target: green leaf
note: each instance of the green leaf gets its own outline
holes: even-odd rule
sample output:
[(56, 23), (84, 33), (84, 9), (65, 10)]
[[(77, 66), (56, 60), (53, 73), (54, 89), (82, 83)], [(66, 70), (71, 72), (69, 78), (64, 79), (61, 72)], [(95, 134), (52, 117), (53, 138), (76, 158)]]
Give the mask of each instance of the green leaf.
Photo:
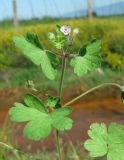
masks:
[(62, 49), (62, 48), (64, 45), (64, 43), (59, 42), (55, 42), (54, 44), (57, 49)]
[(55, 110), (55, 111), (51, 113), (52, 121), (53, 126), (57, 129), (61, 131), (64, 131), (66, 129), (71, 129), (72, 127), (72, 123), (73, 123), (71, 119), (66, 116), (69, 115), (72, 111), (73, 110), (69, 107), (63, 107), (65, 108), (60, 108)]
[(26, 37), (27, 40), (34, 45), (39, 48), (43, 50), (44, 49), (39, 39), (37, 34), (32, 32), (27, 32)]
[(56, 33), (58, 34), (62, 33), (60, 30), (61, 26), (60, 25), (56, 25)]
[(55, 67), (59, 65), (60, 61), (60, 60), (56, 54), (51, 51), (46, 51), (49, 58), (53, 67)]
[(56, 75), (56, 72), (52, 66), (52, 65), (49, 58), (48, 57), (46, 51), (42, 50), (39, 48), (35, 46), (31, 43), (26, 40), (23, 36), (19, 36), (21, 37), (15, 37), (14, 40), (16, 46), (20, 49), (21, 49), (22, 53), (30, 60), (36, 65), (39, 66), (41, 66), (42, 70), (46, 77), (52, 80), (54, 80)]
[(29, 122), (25, 127), (23, 132), (26, 137), (33, 140), (40, 140), (41, 138), (45, 138), (50, 134), (52, 129), (51, 124), (51, 120), (50, 116), (46, 114), (44, 116), (41, 112), (41, 115), (34, 120)]
[[(34, 108), (31, 108), (24, 105), (20, 103), (15, 103), (14, 107), (11, 108), (9, 112), (10, 116), (11, 116), (11, 120), (14, 121), (19, 122), (23, 122), (35, 120), (38, 116), (39, 118), (41, 114), (40, 111)], [(44, 113), (43, 114), (44, 116)]]
[(50, 40), (57, 49), (62, 49), (62, 48), (64, 45), (67, 39), (64, 35), (60, 30), (61, 27), (58, 25), (56, 25), (56, 34), (49, 32), (48, 35), (49, 40)]
[(22, 106), (22, 104), (15, 104), (15, 107), (11, 108), (9, 113), (11, 116), (11, 120), (18, 122), (30, 122), (25, 126), (24, 131), (24, 135), (28, 138), (32, 139), (33, 140), (39, 140), (39, 139), (47, 137), (50, 134), (51, 130), (51, 119), (49, 115), (45, 113), (43, 113), (34, 108), (26, 107), (27, 106)]
[(56, 33), (58, 37), (64, 37), (62, 38), (66, 37), (64, 35), (60, 30), (61, 26), (57, 25), (56, 26)]
[(60, 98), (58, 97), (53, 97), (49, 95), (48, 95), (46, 99), (46, 103), (45, 101), (46, 106), (53, 108), (60, 108), (61, 107), (60, 102)]
[(106, 128), (105, 124), (102, 123), (102, 124), (95, 123), (90, 126), (90, 131), (89, 129), (88, 134), (91, 139), (87, 140), (84, 145), (85, 149), (89, 151), (90, 151), (91, 158), (92, 157), (99, 157), (103, 156), (107, 154), (107, 142), (106, 144), (107, 138), (107, 126)]
[(93, 157), (97, 157), (107, 155), (107, 160), (123, 160), (124, 158), (124, 126), (116, 123), (111, 123), (108, 128), (104, 125), (106, 124), (102, 124), (94, 123), (96, 124), (92, 124), (89, 131), (88, 132), (91, 139), (87, 140), (84, 144), (84, 146), (89, 152), (90, 150), (90, 155)]
[(122, 125), (120, 125), (116, 123), (113, 123), (109, 126), (108, 131), (108, 152), (107, 159), (110, 160), (123, 160), (124, 158), (124, 126)]
[(23, 132), (26, 137), (33, 140), (39, 140), (46, 137), (51, 133), (52, 129), (52, 127), (54, 127), (60, 131), (63, 131), (72, 127), (72, 121), (71, 119), (67, 117), (71, 112), (71, 109), (69, 108), (70, 107), (57, 109), (50, 113), (49, 113), (45, 110), (43, 105), (41, 101), (33, 95), (27, 94), (25, 97), (25, 101), (26, 105), (24, 105), (20, 103), (15, 103), (14, 107), (13, 107), (9, 110), (9, 114), (12, 121), (19, 122), (27, 122), (27, 123), (24, 128)]
[(121, 91), (121, 100), (123, 104), (124, 102), (124, 91)]
[(32, 108), (36, 108), (38, 110), (42, 112), (47, 113), (46, 109), (43, 103), (44, 102), (40, 102), (42, 101), (35, 96), (31, 94), (26, 94), (24, 98), (24, 101), (26, 105)]
[(86, 42), (88, 43), (86, 43), (80, 48), (79, 53), (80, 56), (84, 56), (86, 54), (87, 48), (87, 46), (91, 43)]
[(100, 68), (101, 62), (101, 58), (99, 54), (99, 53), (101, 49), (101, 41), (97, 40), (98, 41), (94, 41), (87, 45), (85, 45), (86, 49), (85, 48), (80, 50), (79, 55), (71, 59), (70, 65), (73, 67), (74, 67), (74, 73), (75, 73), (79, 76), (83, 76), (81, 75), (88, 73), (86, 72), (91, 71), (97, 69), (99, 66)]
[(124, 86), (122, 86), (121, 89), (121, 100), (123, 104), (124, 102)]

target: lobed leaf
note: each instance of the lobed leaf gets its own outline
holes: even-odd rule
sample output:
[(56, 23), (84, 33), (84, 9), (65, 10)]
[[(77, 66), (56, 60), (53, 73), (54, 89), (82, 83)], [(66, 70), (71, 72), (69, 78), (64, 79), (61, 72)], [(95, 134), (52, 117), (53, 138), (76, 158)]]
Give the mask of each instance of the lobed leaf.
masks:
[(39, 66), (41, 66), (42, 70), (46, 77), (52, 80), (54, 80), (56, 75), (56, 72), (52, 66), (52, 65), (48, 56), (47, 55), (46, 51), (42, 50), (39, 48), (35, 46), (31, 43), (26, 40), (23, 36), (19, 36), (21, 37), (15, 37), (14, 40), (16, 46), (20, 49), (21, 49), (22, 53), (30, 60), (36, 65)]
[(86, 72), (91, 71), (97, 69), (99, 66), (100, 68), (101, 62), (101, 58), (99, 54), (99, 53), (101, 49), (101, 41), (97, 40), (98, 41), (94, 41), (89, 44), (85, 45), (85, 48), (84, 49), (82, 48), (79, 53), (79, 55), (71, 59), (70, 65), (73, 67), (74, 67), (74, 73), (75, 73), (79, 76), (83, 76), (81, 75), (88, 73)]
[(34, 45), (42, 50), (44, 49), (43, 46), (40, 41), (37, 34), (33, 32), (27, 32), (26, 37), (27, 40)]
[(89, 151), (92, 158), (93, 157), (99, 157), (107, 155), (107, 160), (123, 160), (124, 158), (124, 126), (116, 123), (112, 123), (108, 126), (108, 130), (105, 124), (103, 123), (101, 124), (95, 123), (93, 124), (92, 124), (89, 131), (88, 132), (90, 139), (85, 142), (84, 145), (85, 149)]
[(113, 123), (109, 126), (108, 131), (108, 149), (107, 160), (123, 160), (124, 158), (124, 126), (122, 125), (120, 125), (116, 123)]
[(30, 94), (27, 94), (24, 99), (26, 105), (24, 105), (20, 103), (15, 103), (15, 106), (10, 109), (9, 114), (12, 121), (19, 122), (27, 122), (24, 128), (23, 132), (26, 137), (33, 140), (39, 140), (46, 137), (51, 133), (52, 129), (52, 127), (54, 127), (60, 131), (63, 131), (72, 127), (72, 121), (71, 119), (67, 117), (71, 112), (72, 111), (70, 107), (64, 108), (55, 109), (53, 112), (49, 113), (45, 110), (44, 106), (40, 100), (36, 97)]
[(26, 137), (33, 140), (41, 140), (39, 139), (44, 138), (46, 137), (50, 134), (52, 129), (51, 126), (51, 119), (49, 115), (44, 115), (46, 116), (42, 116), (35, 119), (34, 121), (30, 121), (25, 127), (23, 132)]
[(91, 158), (92, 157), (100, 157), (106, 155), (107, 151), (107, 143), (106, 145), (107, 137), (107, 126), (106, 128), (105, 124), (101, 124), (95, 123), (90, 126), (90, 131), (89, 129), (88, 134), (91, 139), (87, 140), (84, 144), (84, 147), (89, 151), (90, 151)]
[(71, 119), (67, 117), (66, 116), (70, 114), (72, 111), (73, 110), (69, 107), (64, 107), (66, 108), (61, 108), (57, 109), (53, 112), (51, 113), (52, 123), (55, 128), (61, 131), (63, 131), (67, 129), (71, 129), (72, 127), (72, 123), (73, 123)]
[(36, 108), (38, 110), (42, 112), (47, 113), (47, 111), (43, 103), (42, 101), (41, 103), (41, 100), (35, 96), (31, 94), (26, 94), (24, 98), (24, 101), (26, 105), (32, 108)]
[(48, 57), (51, 61), (51, 63), (54, 68), (60, 64), (60, 60), (56, 54), (51, 51), (46, 51)]
[(20, 103), (15, 103), (14, 107), (11, 108), (9, 112), (10, 117), (12, 121), (19, 122), (26, 122), (34, 120), (38, 117), (43, 116), (46, 114), (42, 113), (38, 110), (34, 108), (27, 107)]

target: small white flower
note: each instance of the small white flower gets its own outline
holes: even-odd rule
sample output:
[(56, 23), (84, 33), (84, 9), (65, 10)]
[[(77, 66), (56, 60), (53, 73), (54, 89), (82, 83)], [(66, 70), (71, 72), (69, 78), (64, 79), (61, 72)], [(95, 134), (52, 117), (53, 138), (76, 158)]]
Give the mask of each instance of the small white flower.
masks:
[(65, 25), (61, 27), (60, 30), (63, 34), (67, 36), (68, 35), (71, 33), (72, 29), (70, 26)]
[(79, 29), (78, 28), (74, 28), (76, 29), (73, 29), (73, 34), (75, 34), (75, 35), (79, 33)]

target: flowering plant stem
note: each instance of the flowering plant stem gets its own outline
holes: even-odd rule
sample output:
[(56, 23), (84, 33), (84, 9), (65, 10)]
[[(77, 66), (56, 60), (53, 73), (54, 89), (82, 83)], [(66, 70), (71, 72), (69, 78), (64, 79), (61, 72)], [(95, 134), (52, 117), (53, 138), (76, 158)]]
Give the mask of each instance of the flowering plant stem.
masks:
[[(64, 76), (66, 65), (66, 57), (63, 57), (62, 62), (62, 69), (60, 82), (59, 89), (59, 93), (58, 94), (61, 102), (61, 97), (63, 84)], [(59, 132), (60, 131), (56, 130), (56, 142), (58, 154), (59, 158), (57, 159), (62, 160), (61, 150), (60, 145)]]
[(119, 84), (115, 83), (104, 83), (102, 84), (101, 84), (92, 88), (78, 96), (65, 104), (63, 107), (70, 105), (81, 98), (90, 93), (100, 88), (110, 86), (114, 86), (120, 89), (121, 89), (121, 86)]

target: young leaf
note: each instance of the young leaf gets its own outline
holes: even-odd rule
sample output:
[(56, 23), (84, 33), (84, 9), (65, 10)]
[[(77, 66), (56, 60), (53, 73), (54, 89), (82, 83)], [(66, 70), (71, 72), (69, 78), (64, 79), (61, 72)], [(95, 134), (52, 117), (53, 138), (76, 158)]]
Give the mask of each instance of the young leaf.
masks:
[(12, 121), (19, 122), (27, 122), (26, 126), (24, 128), (24, 135), (28, 138), (34, 140), (39, 140), (46, 137), (51, 133), (52, 129), (52, 127), (54, 127), (60, 131), (63, 131), (72, 127), (72, 121), (70, 118), (66, 117), (70, 114), (71, 110), (69, 107), (57, 109), (56, 108), (53, 112), (49, 113), (46, 111), (41, 101), (36, 97), (32, 95), (28, 94), (25, 97), (25, 104), (27, 105), (24, 105), (20, 103), (15, 103), (15, 106), (10, 109), (9, 114)]
[(90, 153), (92, 157), (97, 157), (107, 155), (107, 160), (123, 160), (124, 158), (124, 126), (116, 123), (111, 123), (108, 128), (108, 132), (105, 125), (106, 124), (100, 124), (96, 123), (91, 125), (91, 129), (89, 131), (90, 134), (89, 135), (91, 139), (87, 140), (84, 145), (84, 146)]
[(31, 43), (26, 40), (23, 36), (19, 36), (21, 37), (15, 37), (14, 40), (16, 46), (20, 49), (21, 49), (23, 54), (36, 65), (39, 66), (41, 66), (42, 70), (46, 77), (52, 80), (56, 79), (55, 78), (56, 72), (52, 66), (52, 65), (49, 58), (48, 57), (46, 51), (42, 50), (39, 48), (35, 46)]
[(63, 35), (61, 31), (60, 30), (61, 26), (57, 25), (56, 26), (56, 33), (62, 35)]
[[(75, 73), (79, 76), (83, 76), (81, 75), (88, 73), (86, 72), (91, 71), (97, 69), (99, 66), (100, 68), (101, 62), (101, 58), (99, 54), (99, 53), (101, 49), (101, 41), (97, 40), (98, 41), (93, 41), (89, 44), (85, 46), (87, 48), (81, 49), (81, 51), (80, 50), (79, 55), (71, 59), (70, 65), (73, 67), (74, 67), (74, 73)], [(86, 52), (84, 55), (85, 50)], [(82, 53), (80, 52), (82, 51)]]
[(58, 97), (53, 97), (49, 95), (48, 95), (46, 99), (46, 103), (45, 101), (46, 106), (53, 108), (60, 108), (61, 107), (60, 102), (60, 98)]
[(61, 27), (58, 25), (56, 25), (56, 34), (49, 32), (48, 35), (49, 40), (52, 42), (57, 49), (62, 49), (62, 47), (63, 47), (65, 42), (66, 42), (67, 39), (64, 35), (60, 30)]

